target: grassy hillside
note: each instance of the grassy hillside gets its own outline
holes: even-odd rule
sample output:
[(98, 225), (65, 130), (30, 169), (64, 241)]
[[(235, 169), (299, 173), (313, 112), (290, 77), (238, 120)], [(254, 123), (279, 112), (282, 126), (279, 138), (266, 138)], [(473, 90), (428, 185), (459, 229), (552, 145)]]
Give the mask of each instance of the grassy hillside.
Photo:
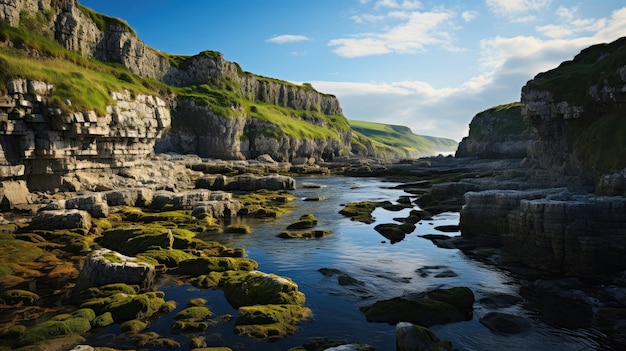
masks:
[(376, 142), (372, 145), (380, 147), (388, 147), (394, 149), (400, 154), (404, 153), (409, 157), (418, 157), (436, 155), (440, 153), (452, 152), (456, 150), (457, 142), (450, 139), (427, 136), (415, 135), (408, 127), (371, 122), (354, 120), (350, 120), (350, 125), (353, 131), (359, 135), (369, 138)]

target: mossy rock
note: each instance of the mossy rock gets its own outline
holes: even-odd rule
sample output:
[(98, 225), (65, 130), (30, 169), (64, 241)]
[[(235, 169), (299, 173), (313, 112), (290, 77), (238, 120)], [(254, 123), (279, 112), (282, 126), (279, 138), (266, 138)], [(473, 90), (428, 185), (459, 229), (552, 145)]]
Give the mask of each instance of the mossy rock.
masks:
[(376, 301), (373, 305), (362, 307), (361, 310), (365, 315), (367, 320), (371, 322), (385, 322), (393, 324), (403, 321), (426, 326), (469, 320), (473, 317), (459, 310), (454, 306), (445, 302), (422, 298), (411, 298), (397, 297), (389, 300)]
[(194, 298), (190, 300), (187, 303), (189, 307), (202, 306), (206, 305), (207, 301), (206, 299), (202, 298)]
[(154, 292), (149, 292), (132, 296), (121, 294), (111, 296), (110, 303), (105, 306), (105, 312), (111, 312), (116, 322), (136, 319), (143, 319), (151, 317), (154, 313), (158, 312), (165, 302), (162, 297), (162, 295)]
[(26, 332), (27, 331), (27, 327), (23, 325), (16, 325), (7, 329), (3, 329), (0, 333), (0, 337), (5, 340), (12, 339), (16, 339)]
[(238, 317), (235, 323), (235, 333), (239, 335), (244, 335), (256, 338), (262, 340), (273, 340), (283, 338), (294, 333), (299, 322), (312, 316), (311, 310), (309, 308), (297, 305), (256, 305), (252, 306), (243, 306), (238, 309)]
[(151, 346), (155, 347), (164, 348), (177, 349), (181, 347), (180, 343), (172, 339), (168, 338), (156, 338), (158, 339), (153, 339), (147, 342), (145, 346)]
[(17, 346), (21, 346), (32, 345), (51, 339), (59, 338), (76, 334), (79, 335), (91, 330), (91, 324), (87, 319), (78, 317), (71, 317), (64, 320), (50, 320), (36, 325), (28, 330), (17, 339)]
[(177, 320), (172, 323), (171, 329), (172, 333), (202, 333), (208, 329), (209, 323), (205, 322), (189, 320)]
[(248, 258), (224, 257), (200, 257), (180, 262), (176, 273), (183, 275), (191, 275), (196, 276), (205, 275), (213, 272), (236, 271), (240, 270), (249, 271), (254, 270), (258, 268), (258, 262)]
[(2, 298), (7, 304), (12, 305), (23, 303), (21, 304), (27, 304), (31, 305), (36, 303), (40, 298), (37, 294), (29, 291), (17, 289), (14, 289), (5, 291), (2, 295)]
[(252, 233), (252, 229), (249, 225), (245, 225), (238, 224), (234, 225), (228, 225), (224, 230), (225, 233), (236, 234), (250, 234)]
[(396, 327), (396, 334), (397, 350), (404, 350), (413, 349), (416, 345), (420, 345), (422, 350), (445, 351), (456, 351), (457, 349), (453, 347), (450, 341), (446, 340), (441, 340), (428, 328), (418, 325), (404, 322), (400, 322)]
[(29, 345), (20, 347), (13, 350), (26, 351), (44, 351), (65, 350), (69, 350), (73, 348), (78, 345), (86, 343), (86, 339), (80, 335), (76, 334), (69, 334), (71, 335), (62, 336), (47, 340), (44, 340), (34, 345)]
[(327, 196), (312, 196), (305, 198), (304, 201), (312, 201), (312, 202), (328, 200), (329, 197)]
[(87, 308), (83, 308), (75, 311), (71, 313), (72, 318), (73, 317), (77, 317), (84, 318), (90, 321), (91, 323), (96, 317), (96, 313), (91, 309)]
[(167, 228), (160, 226), (147, 226), (135, 228), (119, 228), (106, 231), (96, 241), (102, 246), (121, 253), (125, 255), (133, 256), (154, 249), (186, 249), (195, 247), (197, 245), (193, 239), (195, 233), (184, 229), (176, 228)]
[(326, 237), (333, 232), (329, 230), (303, 230), (301, 231), (284, 231), (278, 234), (277, 237), (287, 239), (297, 239), (295, 238), (304, 239), (314, 239)]
[(135, 319), (131, 320), (130, 320), (123, 322), (120, 326), (120, 330), (123, 332), (133, 333), (134, 334), (139, 333), (147, 329), (148, 325), (147, 323), (141, 320)]
[(467, 314), (471, 314), (473, 310), (473, 305), (475, 301), (475, 297), (471, 289), (464, 287), (455, 287), (447, 289), (438, 289), (428, 292), (428, 299), (444, 302), (449, 304), (455, 307), (460, 311)]
[(110, 312), (106, 312), (102, 314), (97, 316), (91, 323), (93, 328), (98, 328), (105, 327), (111, 325), (115, 323), (113, 316)]
[(139, 291), (139, 287), (135, 285), (130, 285), (122, 283), (115, 283), (113, 284), (109, 284), (102, 286), (89, 288), (80, 292), (79, 297), (81, 301), (91, 300), (92, 299), (109, 297), (110, 296), (121, 293), (130, 295), (134, 295)]
[(156, 249), (150, 249), (136, 256), (141, 259), (146, 257), (154, 260), (160, 264), (162, 264), (169, 268), (177, 267), (180, 262), (193, 258), (194, 256), (193, 254), (177, 249), (165, 249), (160, 247)]
[(312, 228), (317, 225), (317, 221), (316, 217), (312, 214), (306, 214), (301, 216), (298, 220), (292, 223), (287, 226), (287, 229), (293, 229), (297, 230), (302, 229), (308, 229)]
[(211, 311), (208, 307), (204, 306), (192, 306), (194, 307), (189, 307), (177, 313), (174, 317), (175, 320), (201, 320), (207, 317), (212, 315)]
[(305, 295), (298, 290), (298, 285), (288, 278), (256, 271), (251, 272), (233, 271), (224, 272), (220, 282), (221, 286), (229, 303), (236, 308), (243, 306), (275, 304), (277, 305), (286, 304), (303, 306), (305, 301)]
[(223, 272), (211, 272), (208, 274), (199, 276), (191, 280), (192, 285), (201, 288), (214, 288), (219, 286), (220, 282)]
[(369, 201), (364, 201), (360, 202), (352, 202), (344, 205), (343, 209), (338, 212), (345, 216), (349, 217), (353, 220), (369, 224), (373, 223), (375, 220), (372, 214), (374, 210), (378, 207), (382, 205), (382, 203)]
[(170, 313), (174, 311), (176, 309), (177, 305), (176, 301), (174, 300), (168, 300), (170, 301), (166, 301), (161, 307), (159, 311), (159, 312), (164, 313)]
[(45, 252), (34, 243), (16, 239), (11, 235), (0, 235), (0, 277), (13, 273), (13, 270), (7, 265), (10, 263), (33, 262)]

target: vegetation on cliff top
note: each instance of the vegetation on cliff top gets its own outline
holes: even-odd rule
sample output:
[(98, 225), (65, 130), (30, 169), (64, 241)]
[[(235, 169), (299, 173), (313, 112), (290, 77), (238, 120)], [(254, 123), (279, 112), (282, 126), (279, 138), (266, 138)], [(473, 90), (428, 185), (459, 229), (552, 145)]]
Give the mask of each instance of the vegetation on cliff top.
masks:
[(589, 93), (596, 90), (600, 96), (603, 87), (611, 87), (620, 89), (624, 84), (620, 71), (626, 61), (626, 36), (611, 43), (594, 45), (581, 51), (573, 60), (562, 63), (555, 69), (539, 74), (525, 86), (525, 90), (539, 90), (552, 92), (555, 102), (568, 101), (571, 105), (583, 107), (582, 118), (567, 121), (567, 127), (568, 138), (581, 161), (597, 173), (612, 172), (626, 168), (626, 160), (623, 156), (626, 150), (626, 117), (626, 108), (623, 103), (625, 96), (614, 95), (615, 102), (605, 101), (599, 101)]
[(418, 135), (414, 134), (408, 127), (402, 126), (354, 120), (350, 120), (349, 122), (352, 130), (357, 134), (374, 141), (372, 144), (374, 148), (378, 148), (382, 150), (388, 148), (400, 154), (404, 154), (408, 157), (415, 157), (429, 155), (434, 155), (441, 152), (453, 152), (457, 146), (457, 142), (450, 139)]
[[(493, 107), (479, 113), (473, 118), (470, 124), (469, 137), (478, 142), (482, 142), (491, 139), (495, 137), (508, 135), (513, 136), (522, 136), (527, 129), (527, 127), (523, 120), (521, 112), (522, 102), (514, 102)], [(485, 127), (481, 121), (482, 116), (489, 116), (490, 123)]]

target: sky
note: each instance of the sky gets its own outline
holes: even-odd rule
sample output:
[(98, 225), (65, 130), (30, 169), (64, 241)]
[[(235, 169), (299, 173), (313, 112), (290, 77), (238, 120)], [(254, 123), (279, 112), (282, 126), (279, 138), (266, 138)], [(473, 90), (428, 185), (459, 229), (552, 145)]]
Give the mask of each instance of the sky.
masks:
[(590, 45), (611, 42), (626, 34), (626, 5), (620, 0), (451, 0), (432, 1), (402, 0), (135, 0), (78, 0), (82, 4), (99, 12), (126, 20), (143, 42), (157, 50), (173, 54), (193, 55), (205, 50), (220, 51), (228, 61), (237, 62), (244, 71), (297, 83), (310, 83), (318, 91), (338, 96), (345, 117), (352, 119), (408, 126), (416, 134), (444, 137), (459, 141), (468, 134), (468, 125), (475, 114), (491, 107), (520, 100), (521, 88), (537, 74), (556, 67)]

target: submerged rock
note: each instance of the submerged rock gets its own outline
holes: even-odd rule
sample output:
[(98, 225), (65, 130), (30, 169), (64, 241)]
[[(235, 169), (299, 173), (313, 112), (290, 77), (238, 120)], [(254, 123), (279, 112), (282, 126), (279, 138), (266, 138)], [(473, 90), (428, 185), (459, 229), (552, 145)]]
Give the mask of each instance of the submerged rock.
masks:
[(396, 351), (454, 351), (456, 350), (448, 340), (441, 340), (435, 336), (433, 332), (429, 329), (415, 324), (405, 322), (401, 322), (396, 325)]
[(490, 312), (480, 319), (480, 322), (494, 332), (504, 334), (518, 334), (528, 330), (531, 326), (529, 321), (522, 317), (514, 315), (497, 312)]
[(468, 320), (472, 318), (474, 296), (470, 288), (458, 287), (449, 289), (436, 289), (428, 293), (428, 298), (416, 297), (398, 297), (387, 300), (378, 301), (372, 305), (361, 308), (368, 321), (375, 322), (386, 322), (391, 324), (395, 324), (401, 321), (405, 321), (425, 326)]

